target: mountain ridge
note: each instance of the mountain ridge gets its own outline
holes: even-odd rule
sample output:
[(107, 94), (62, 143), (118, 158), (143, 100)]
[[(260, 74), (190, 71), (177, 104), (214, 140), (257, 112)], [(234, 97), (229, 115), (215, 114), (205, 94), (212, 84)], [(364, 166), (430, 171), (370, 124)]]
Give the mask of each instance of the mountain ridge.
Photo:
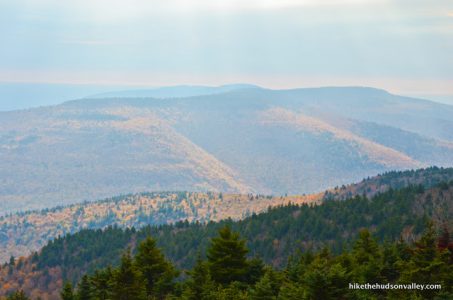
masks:
[(453, 181), (453, 168), (442, 168), (432, 167), (414, 171), (390, 172), (364, 179), (359, 182), (340, 187), (333, 188), (317, 194), (307, 195), (273, 196), (246, 194), (197, 193), (183, 192), (158, 192), (126, 195), (107, 199), (36, 211), (23, 212), (0, 217), (0, 261), (6, 261), (11, 255), (18, 257), (39, 249), (49, 241), (59, 236), (85, 229), (97, 229), (115, 225), (122, 227), (134, 227), (139, 228), (150, 224), (155, 225), (169, 224), (186, 220), (190, 222), (201, 222), (220, 221), (225, 219), (240, 220), (254, 214), (263, 212), (272, 207), (290, 204), (304, 204), (317, 205), (328, 200), (342, 200), (365, 195), (370, 198), (380, 193), (384, 193), (391, 189), (398, 189), (421, 184), (426, 190), (443, 182)]
[(108, 98), (154, 98), (158, 99), (175, 98), (183, 98), (229, 92), (240, 89), (248, 89), (253, 88), (262, 89), (258, 85), (248, 84), (240, 83), (242, 84), (229, 84), (218, 86), (188, 85), (178, 85), (174, 86), (158, 87), (150, 89), (134, 89), (96, 94), (90, 96), (82, 97), (87, 99)]
[[(441, 173), (439, 169), (432, 168), (426, 171), (396, 172), (386, 174), (380, 179), (397, 179), (409, 185), (395, 189), (390, 188), (370, 199), (358, 196), (339, 201), (329, 200), (314, 206), (306, 204), (299, 206), (290, 204), (272, 208), (261, 214), (251, 216), (236, 222), (228, 220), (218, 222), (200, 223), (179, 222), (173, 225), (168, 225), (145, 227), (138, 230), (134, 228), (121, 229), (115, 226), (96, 230), (86, 229), (74, 234), (66, 234), (50, 242), (38, 252), (26, 258), (19, 258), (15, 264), (4, 264), (0, 269), (0, 281), (6, 288), (0, 294), (19, 289), (34, 297), (40, 296), (49, 299), (56, 299), (65, 279), (76, 283), (85, 272), (92, 273), (95, 269), (118, 264), (121, 253), (130, 246), (134, 252), (138, 242), (151, 235), (157, 239), (157, 243), (168, 258), (180, 268), (188, 268), (194, 265), (197, 255), (216, 234), (219, 228), (227, 225), (247, 239), (251, 255), (261, 257), (266, 263), (282, 267), (288, 261), (288, 257), (298, 251), (311, 251), (329, 246), (335, 254), (351, 247), (351, 242), (360, 229), (367, 228), (380, 242), (402, 240), (410, 243), (418, 239), (428, 218), (433, 220), (437, 228), (452, 228), (453, 201), (453, 181), (445, 182), (438, 174), (450, 176), (451, 170)], [(406, 178), (421, 180), (428, 188), (423, 185), (410, 185)], [(440, 179), (439, 185), (434, 183)]]
[[(0, 215), (26, 207), (32, 209), (110, 197), (118, 194), (165, 190), (211, 191), (228, 193), (297, 194), (321, 192), (328, 188), (360, 180), (364, 177), (396, 169), (408, 169), (434, 165), (450, 167), (453, 161), (453, 107), (443, 106), (424, 101), (417, 102), (379, 90), (364, 88), (334, 88), (283, 90), (272, 90), (260, 88), (242, 89), (211, 95), (164, 99), (142, 98), (87, 99), (68, 102), (57, 106), (21, 111), (0, 113), (0, 179)], [(284, 112), (279, 119), (285, 119), (285, 115), (306, 116), (304, 126), (276, 123), (263, 119), (264, 112)]]

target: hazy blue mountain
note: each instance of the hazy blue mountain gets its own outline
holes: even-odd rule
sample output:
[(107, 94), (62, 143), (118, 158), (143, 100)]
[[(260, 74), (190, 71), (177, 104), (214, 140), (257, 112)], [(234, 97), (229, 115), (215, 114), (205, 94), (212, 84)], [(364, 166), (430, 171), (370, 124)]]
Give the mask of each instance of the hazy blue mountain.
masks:
[(178, 86), (155, 88), (146, 88), (136, 89), (128, 87), (101, 85), (73, 84), (57, 84), (35, 83), (0, 83), (0, 111), (8, 111), (22, 109), (26, 109), (43, 106), (56, 105), (70, 100), (84, 98), (125, 97), (147, 97), (164, 98), (185, 97), (201, 95), (215, 94), (245, 88), (258, 88), (257, 86), (246, 84), (231, 84), (218, 87), (202, 86)]
[(202, 88), (182, 88), (190, 97), (178, 97), (170, 96), (181, 92), (178, 87), (161, 90), (159, 95), (168, 95), (163, 99), (146, 97), (126, 98), (118, 97), (81, 99), (50, 107), (0, 113), (0, 212), (43, 207), (107, 197), (119, 194), (147, 191), (179, 190), (279, 194), (299, 194), (316, 192), (390, 170), (413, 169), (430, 165), (453, 166), (453, 106), (417, 99), (393, 95), (382, 90), (357, 87), (274, 90), (245, 86), (228, 86), (218, 88), (227, 90), (205, 95), (193, 96), (194, 91), (201, 92)]
[(196, 96), (218, 94), (235, 90), (239, 89), (258, 88), (257, 86), (248, 84), (231, 84), (217, 87), (207, 86), (197, 86), (183, 85), (177, 86), (163, 87), (151, 89), (136, 89), (113, 92), (102, 93), (87, 97), (85, 98), (112, 98), (116, 97), (123, 98), (140, 98), (144, 97), (163, 98), (172, 98), (191, 97)]
[(26, 109), (34, 107), (46, 106), (60, 104), (69, 100), (82, 98), (88, 95), (125, 88), (101, 85), (67, 84), (26, 83), (0, 83), (0, 111), (8, 111), (22, 109)]

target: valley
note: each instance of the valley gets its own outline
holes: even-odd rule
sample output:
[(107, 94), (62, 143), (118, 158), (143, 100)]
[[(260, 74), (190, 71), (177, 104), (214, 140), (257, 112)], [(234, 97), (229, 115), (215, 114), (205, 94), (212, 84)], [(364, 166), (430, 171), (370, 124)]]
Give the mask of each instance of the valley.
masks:
[(407, 170), (430, 166), (451, 167), (453, 160), (453, 107), (433, 102), (394, 95), (379, 89), (356, 87), (273, 90), (247, 85), (234, 85), (214, 88), (168, 88), (149, 92), (108, 94), (66, 102), (59, 105), (0, 113), (0, 215), (23, 210), (41, 209), (112, 197), (117, 195), (159, 191), (219, 192), (233, 194), (295, 195), (320, 193), (329, 188), (358, 181), (365, 177), (393, 170)]

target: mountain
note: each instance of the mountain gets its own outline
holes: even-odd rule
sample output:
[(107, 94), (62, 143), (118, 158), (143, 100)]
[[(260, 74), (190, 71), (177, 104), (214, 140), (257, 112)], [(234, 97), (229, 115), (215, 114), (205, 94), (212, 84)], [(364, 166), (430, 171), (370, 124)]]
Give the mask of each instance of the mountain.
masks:
[(218, 94), (246, 88), (258, 88), (258, 86), (247, 84), (230, 84), (217, 87), (209, 86), (193, 86), (187, 85), (164, 87), (150, 89), (128, 90), (101, 93), (86, 97), (84, 98), (155, 98), (159, 99), (168, 98), (178, 98)]
[(118, 264), (121, 254), (128, 248), (136, 251), (136, 245), (150, 235), (156, 238), (157, 244), (171, 261), (179, 268), (192, 268), (200, 250), (203, 256), (211, 237), (216, 236), (219, 229), (228, 225), (246, 239), (250, 256), (261, 257), (266, 263), (278, 268), (285, 266), (290, 256), (302, 251), (312, 250), (316, 251), (327, 245), (335, 253), (351, 249), (351, 245), (361, 229), (367, 228), (379, 242), (393, 242), (400, 239), (410, 243), (418, 239), (428, 220), (432, 220), (438, 229), (443, 228), (453, 229), (453, 181), (441, 183), (426, 190), (423, 185), (411, 186), (396, 190), (391, 189), (370, 199), (358, 196), (342, 201), (325, 200), (321, 205), (289, 205), (273, 208), (264, 213), (251, 216), (240, 221), (227, 220), (218, 222), (200, 223), (179, 222), (173, 225), (168, 225), (145, 227), (139, 230), (128, 228), (109, 227), (103, 230), (83, 230), (75, 234), (68, 234), (51, 241), (38, 252), (27, 258), (22, 258), (11, 264), (5, 263), (0, 270), (0, 283), (5, 287), (0, 294), (19, 289), (34, 297), (40, 296), (44, 299), (57, 299), (64, 280), (77, 282), (85, 272), (92, 274), (95, 269)]
[(34, 107), (46, 106), (59, 104), (69, 100), (82, 98), (90, 94), (98, 94), (107, 91), (112, 91), (120, 89), (124, 89), (124, 87), (87, 84), (69, 84), (47, 83), (33, 83), (11, 82), (0, 82), (0, 111), (9, 111)]
[(360, 182), (333, 188), (325, 191), (321, 198), (324, 200), (344, 200), (358, 195), (370, 198), (378, 194), (383, 193), (391, 189), (399, 189), (407, 187), (411, 185), (420, 185), (424, 188), (431, 188), (443, 182), (449, 182), (453, 180), (453, 168), (442, 168), (432, 167), (430, 168), (406, 171), (395, 171), (389, 172), (376, 176), (365, 178)]
[(453, 181), (453, 168), (446, 169), (433, 167), (414, 171), (390, 172), (362, 180), (361, 182), (328, 190), (322, 193), (300, 196), (274, 196), (213, 193), (173, 192), (161, 192), (143, 193), (116, 197), (99, 201), (76, 204), (37, 211), (23, 212), (0, 217), (0, 262), (5, 262), (12, 256), (16, 257), (29, 255), (32, 251), (36, 251), (45, 245), (48, 241), (67, 234), (72, 234), (84, 229), (101, 229), (108, 226), (131, 227), (139, 228), (149, 225), (173, 224), (180, 221), (199, 222), (219, 221), (226, 219), (238, 220), (243, 219), (255, 213), (261, 213), (269, 208), (289, 204), (301, 204), (306, 203), (314, 205), (330, 200), (343, 200), (358, 196), (365, 196), (369, 198), (392, 189), (399, 189), (414, 185), (421, 185), (424, 189), (429, 189), (443, 182)]
[(132, 227), (140, 228), (146, 225), (154, 225), (169, 224), (186, 220), (193, 222), (197, 221), (202, 222), (217, 221), (230, 218), (236, 220), (244, 218), (252, 214), (264, 211), (269, 207), (287, 204), (315, 203), (321, 201), (321, 195), (273, 197), (273, 196), (208, 193), (170, 192), (155, 192), (122, 196), (93, 202), (88, 202), (38, 211), (31, 211), (4, 216), (0, 216), (0, 262), (5, 262), (12, 256), (18, 257), (28, 255), (44, 246), (49, 240), (85, 229), (97, 229), (109, 226)]
[[(121, 97), (81, 99), (55, 106), (0, 113), (0, 214), (19, 210), (38, 209), (110, 197), (124, 193), (137, 193), (149, 191), (175, 191), (277, 194), (275, 195), (316, 193), (331, 187), (357, 181), (367, 176), (393, 170), (414, 169), (431, 165), (453, 166), (453, 107), (428, 101), (393, 95), (382, 90), (358, 87), (275, 90), (240, 85), (219, 88), (217, 93), (210, 88), (210, 94), (178, 98), (170, 96), (180, 93), (179, 88), (159, 90), (171, 98), (125, 98)], [(196, 93), (188, 87), (184, 95)]]

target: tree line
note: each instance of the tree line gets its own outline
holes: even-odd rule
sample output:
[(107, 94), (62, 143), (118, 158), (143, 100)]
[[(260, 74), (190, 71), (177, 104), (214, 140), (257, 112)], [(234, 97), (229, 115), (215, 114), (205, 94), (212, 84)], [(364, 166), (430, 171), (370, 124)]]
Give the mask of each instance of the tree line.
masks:
[[(351, 249), (340, 254), (334, 254), (326, 247), (318, 251), (307, 251), (290, 257), (285, 268), (280, 270), (267, 265), (258, 257), (247, 257), (249, 251), (244, 240), (228, 226), (221, 228), (217, 236), (211, 239), (205, 256), (198, 255), (195, 264), (192, 269), (181, 272), (166, 258), (156, 244), (156, 240), (148, 237), (140, 243), (134, 256), (128, 248), (122, 255), (119, 266), (96, 269), (93, 274), (85, 274), (75, 287), (67, 281), (61, 291), (61, 300), (126, 300), (171, 299), (203, 300), (214, 299), (385, 299), (453, 299), (453, 245), (447, 227), (439, 235), (430, 222), (421, 238), (411, 245), (401, 240), (393, 242), (378, 243), (368, 230), (361, 230)], [(441, 285), (441, 289), (412, 290), (359, 290), (350, 288), (350, 283), (433, 284)], [(28, 299), (23, 292), (19, 291), (9, 296), (7, 300), (24, 300)]]
[[(236, 293), (233, 299), (250, 298), (264, 285), (279, 287), (275, 297), (282, 299), (292, 299), (282, 297), (290, 292), (302, 299), (316, 299), (315, 295), (330, 288), (313, 291), (310, 282), (316, 278), (317, 286), (335, 284), (334, 288), (346, 293), (345, 299), (351, 299), (366, 292), (365, 300), (370, 294), (382, 299), (378, 292), (351, 291), (336, 281), (346, 279), (352, 282), (363, 282), (362, 274), (380, 274), (376, 282), (405, 282), (415, 276), (423, 273), (416, 270), (420, 265), (414, 258), (423, 244), (421, 238), (426, 222), (431, 219), (438, 225), (445, 224), (441, 243), (436, 235), (440, 228), (433, 229), (431, 249), (436, 248), (435, 255), (427, 259), (439, 268), (432, 271), (439, 272), (446, 278), (451, 269), (441, 269), (438, 264), (445, 265), (446, 254), (449, 250), (450, 238), (453, 182), (441, 184), (427, 191), (423, 186), (412, 186), (399, 190), (390, 190), (371, 199), (359, 196), (343, 201), (326, 201), (319, 206), (301, 205), (289, 205), (270, 209), (265, 213), (255, 215), (240, 221), (225, 220), (220, 222), (200, 223), (179, 222), (173, 225), (151, 226), (140, 229), (109, 227), (103, 230), (87, 230), (55, 239), (31, 257), (34, 278), (24, 278), (25, 282), (35, 281), (35, 290), (54, 294), (63, 285), (52, 284), (63, 279), (72, 287), (74, 299), (78, 300), (80, 286), (90, 286), (89, 290), (98, 290), (92, 285), (108, 287), (105, 297), (91, 296), (95, 299), (113, 299), (114, 284), (119, 275), (115, 275), (126, 259), (141, 281), (147, 272), (139, 267), (147, 264), (137, 262), (137, 256), (143, 252), (143, 243), (158, 254), (153, 256), (165, 261), (159, 268), (171, 270), (164, 273), (167, 280), (152, 283), (153, 292), (146, 297), (159, 299), (188, 297), (190, 282), (202, 276), (210, 288), (206, 299), (231, 298), (229, 293)], [(235, 253), (242, 254), (236, 260), (238, 265), (242, 265), (238, 272), (229, 270), (224, 275), (235, 276), (233, 281), (221, 279), (213, 264), (214, 250), (218, 238), (227, 245), (236, 244)], [(363, 238), (361, 228), (369, 228), (368, 237), (362, 244), (372, 245), (368, 251), (371, 255), (359, 254), (357, 245)], [(11, 270), (11, 281), (17, 276), (18, 262), (3, 268)], [(228, 227), (229, 235), (236, 238), (222, 238), (223, 229)], [(317, 299), (335, 299), (335, 295), (330, 293)], [(379, 291), (389, 297), (399, 291)], [(404, 291), (398, 298), (408, 294), (421, 292)], [(448, 287), (446, 280), (443, 289), (437, 295)], [(225, 266), (235, 265), (229, 260)], [(58, 268), (62, 273), (55, 273)]]

